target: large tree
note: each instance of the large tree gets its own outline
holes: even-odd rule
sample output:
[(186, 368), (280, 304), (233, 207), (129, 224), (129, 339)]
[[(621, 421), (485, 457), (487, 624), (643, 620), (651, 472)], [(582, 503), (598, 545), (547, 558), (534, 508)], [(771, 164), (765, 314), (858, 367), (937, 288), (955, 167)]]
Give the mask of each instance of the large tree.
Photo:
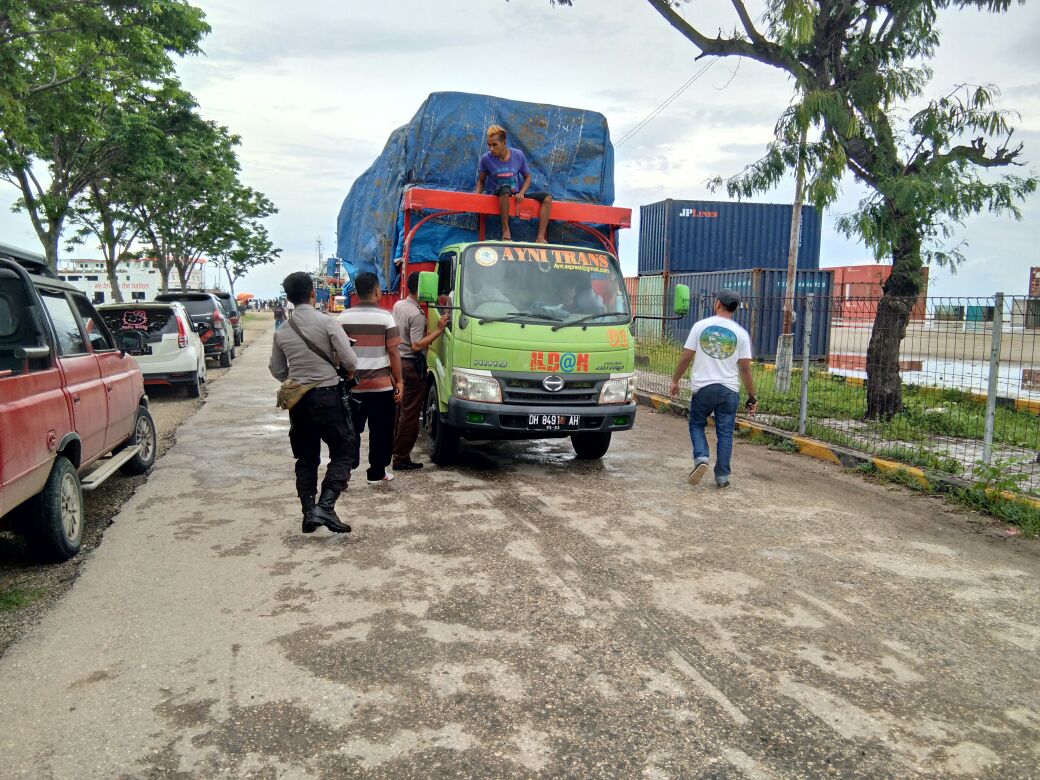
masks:
[(211, 253), (212, 260), (224, 271), (227, 278), (231, 294), (235, 296), (235, 283), (253, 268), (274, 262), (281, 253), (281, 249), (275, 247), (262, 220), (277, 211), (272, 202), (260, 193), (248, 187), (241, 187), (229, 198), (220, 221), (224, 224), (224, 231), (218, 238)]
[(208, 30), (200, 10), (180, 0), (10, 0), (0, 11), (0, 176), (15, 185), (21, 193), (17, 206), (27, 212), (52, 267), (56, 267), (59, 240), (74, 199), (100, 177), (118, 151), (118, 140), (106, 135), (111, 115), (136, 97), (144, 85), (160, 81), (174, 69), (170, 55), (196, 52), (201, 36)]
[[(987, 210), (1020, 218), (1019, 203), (1038, 186), (1035, 176), (1007, 173), (1008, 167), (1021, 165), (1022, 145), (1013, 143), (1013, 113), (995, 106), (996, 87), (959, 85), (927, 100), (932, 74), (927, 64), (941, 42), (937, 16), (944, 11), (975, 9), (999, 13), (1008, 10), (1013, 0), (767, 0), (761, 16), (751, 14), (743, 0), (730, 0), (735, 14), (733, 32), (709, 34), (697, 20), (697, 8), (674, 0), (647, 0), (653, 8), (705, 56), (747, 58), (786, 72), (793, 82), (793, 102), (777, 121), (776, 136), (763, 157), (738, 176), (724, 183), (732, 196), (749, 196), (777, 185), (804, 158), (807, 198), (822, 208), (838, 199), (842, 179), (849, 174), (867, 190), (856, 211), (838, 220), (839, 230), (866, 243), (878, 260), (891, 259), (892, 270), (879, 305), (867, 355), (867, 417), (888, 418), (903, 407), (898, 355), (913, 304), (919, 292), (922, 263), (956, 264), (962, 257), (947, 245), (967, 216)], [(802, 148), (800, 138), (810, 128), (810, 141)]]

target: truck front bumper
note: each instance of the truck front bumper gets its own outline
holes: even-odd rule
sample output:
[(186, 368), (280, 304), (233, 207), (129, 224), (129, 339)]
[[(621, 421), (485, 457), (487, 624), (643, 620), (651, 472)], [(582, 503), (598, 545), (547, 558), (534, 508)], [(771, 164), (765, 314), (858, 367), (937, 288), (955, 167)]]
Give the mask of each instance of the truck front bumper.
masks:
[[(566, 437), (574, 433), (608, 432), (629, 430), (633, 427), (636, 413), (636, 403), (600, 405), (573, 405), (560, 406), (484, 403), (450, 398), (444, 421), (459, 430), (464, 438), (481, 440), (496, 439), (537, 439)], [(580, 423), (578, 429), (564, 431), (537, 429), (529, 429), (528, 424), (530, 415), (580, 415)]]

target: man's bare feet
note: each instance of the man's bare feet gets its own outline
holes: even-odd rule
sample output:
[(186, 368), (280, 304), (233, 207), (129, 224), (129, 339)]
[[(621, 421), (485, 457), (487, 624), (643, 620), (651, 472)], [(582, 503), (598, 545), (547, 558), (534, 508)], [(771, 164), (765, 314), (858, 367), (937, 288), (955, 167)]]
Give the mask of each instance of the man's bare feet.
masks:
[(512, 240), (511, 235), (509, 232), (503, 232), (502, 239), (500, 240), (505, 241), (510, 241)]
[(535, 242), (536, 243), (547, 244), (548, 242), (546, 238), (544, 237), (536, 237)]

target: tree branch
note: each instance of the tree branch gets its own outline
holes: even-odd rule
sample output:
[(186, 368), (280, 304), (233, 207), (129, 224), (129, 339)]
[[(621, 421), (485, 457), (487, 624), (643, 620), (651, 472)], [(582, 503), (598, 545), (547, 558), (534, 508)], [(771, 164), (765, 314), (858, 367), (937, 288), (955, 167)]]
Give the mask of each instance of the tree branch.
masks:
[(647, 0), (654, 9), (679, 32), (696, 46), (702, 53), (696, 59), (705, 56), (737, 56), (746, 57), (785, 71), (792, 75), (801, 83), (809, 83), (809, 73), (797, 60), (785, 54), (779, 46), (766, 40), (751, 42), (736, 38), (708, 38), (679, 15), (667, 0)]
[(732, 5), (736, 11), (745, 30), (752, 42), (763, 44), (768, 42), (755, 27), (754, 23), (742, 0), (731, 0)]

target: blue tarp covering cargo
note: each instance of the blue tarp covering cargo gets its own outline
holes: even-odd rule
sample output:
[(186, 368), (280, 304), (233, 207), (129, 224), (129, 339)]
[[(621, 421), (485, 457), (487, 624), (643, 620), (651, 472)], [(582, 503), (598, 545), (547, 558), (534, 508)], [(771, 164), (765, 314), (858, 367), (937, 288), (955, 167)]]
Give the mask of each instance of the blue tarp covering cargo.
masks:
[[(395, 290), (399, 279), (393, 261), (401, 254), (404, 239), (400, 205), (403, 192), (411, 186), (469, 192), (474, 190), (479, 156), (486, 152), (486, 128), (495, 123), (506, 129), (508, 146), (524, 151), (532, 174), (531, 191), (548, 190), (556, 199), (614, 205), (614, 158), (605, 116), (596, 112), (466, 93), (447, 92), (431, 94), (408, 124), (394, 131), (376, 162), (355, 181), (338, 214), (338, 252), (351, 279), (362, 270), (376, 272), (384, 290)], [(449, 243), (477, 240), (477, 218), (469, 214), (434, 219), (417, 233), (410, 250), (411, 261), (435, 260), (441, 248)], [(586, 235), (557, 224), (550, 226), (550, 241), (594, 246)], [(512, 237), (517, 240), (533, 240), (536, 227), (533, 221), (511, 222)], [(498, 219), (487, 219), (487, 239), (500, 237)]]

